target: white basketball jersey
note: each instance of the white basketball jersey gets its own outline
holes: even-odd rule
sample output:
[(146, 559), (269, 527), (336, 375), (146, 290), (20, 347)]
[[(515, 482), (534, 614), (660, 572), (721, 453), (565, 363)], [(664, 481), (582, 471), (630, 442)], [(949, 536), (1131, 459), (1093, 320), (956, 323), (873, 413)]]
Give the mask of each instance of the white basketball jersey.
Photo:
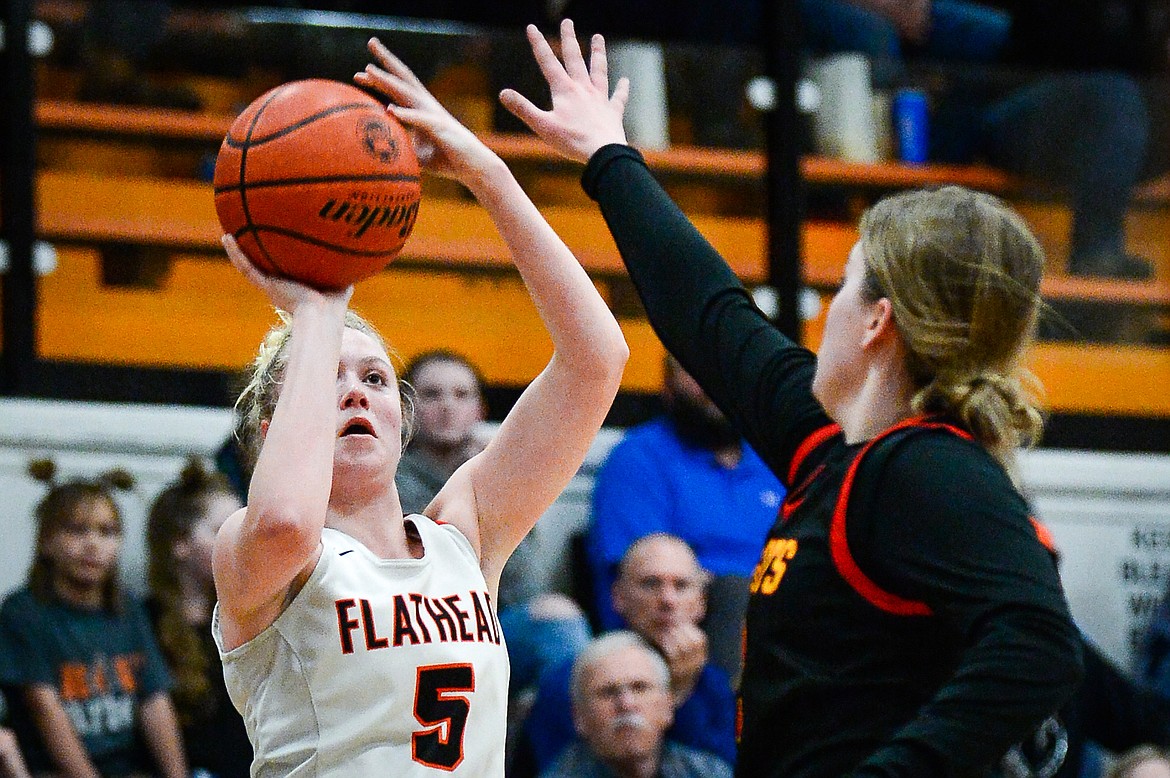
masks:
[(224, 653), (217, 617), (213, 623), (230, 696), (244, 719), (256, 755), (250, 772), (254, 778), (273, 776), (363, 776), (503, 778), (509, 664), (502, 631), (475, 554), (468, 540), (456, 528), (417, 515), (407, 518), (417, 526), (424, 549), (424, 558), (381, 560), (348, 534), (325, 528), (321, 558), (305, 586), (272, 625), (244, 645)]

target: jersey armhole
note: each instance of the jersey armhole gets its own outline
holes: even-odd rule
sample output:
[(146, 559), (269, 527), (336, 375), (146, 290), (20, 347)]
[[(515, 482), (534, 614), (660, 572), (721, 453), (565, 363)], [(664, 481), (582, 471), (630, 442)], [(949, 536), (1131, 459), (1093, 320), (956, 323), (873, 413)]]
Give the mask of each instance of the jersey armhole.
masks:
[(903, 616), (929, 616), (934, 612), (926, 602), (900, 596), (882, 588), (861, 570), (848, 545), (846, 520), (853, 483), (858, 469), (865, 456), (879, 443), (890, 440), (895, 434), (900, 433), (896, 439), (902, 439), (913, 431), (928, 430), (941, 430), (968, 440), (972, 439), (971, 434), (954, 425), (924, 417), (913, 417), (891, 427), (869, 441), (853, 459), (842, 482), (841, 490), (834, 508), (829, 533), (831, 555), (837, 571), (853, 589), (873, 606), (892, 615)]
[(809, 455), (824, 443), (842, 432), (838, 424), (832, 423), (816, 429), (808, 435), (804, 439), (797, 447), (790, 461), (786, 476), (786, 487), (791, 490), (797, 483), (797, 478)]

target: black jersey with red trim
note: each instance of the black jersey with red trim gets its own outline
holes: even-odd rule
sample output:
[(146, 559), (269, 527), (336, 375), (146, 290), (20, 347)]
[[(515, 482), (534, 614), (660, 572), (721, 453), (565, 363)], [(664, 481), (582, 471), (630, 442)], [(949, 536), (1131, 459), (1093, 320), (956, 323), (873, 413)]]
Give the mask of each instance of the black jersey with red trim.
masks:
[(963, 430), (941, 419), (915, 420), (872, 440), (849, 446), (812, 396), (815, 357), (779, 333), (758, 310), (733, 273), (654, 181), (637, 152), (625, 146), (606, 146), (591, 158), (582, 182), (600, 206), (657, 334), (790, 489), (786, 503), (766, 543), (752, 587), (740, 697), (742, 730), (737, 776), (937, 776), (982, 774), (1071, 694), (1080, 677), (1080, 644), (1051, 558), (1023, 499), (1000, 464)]

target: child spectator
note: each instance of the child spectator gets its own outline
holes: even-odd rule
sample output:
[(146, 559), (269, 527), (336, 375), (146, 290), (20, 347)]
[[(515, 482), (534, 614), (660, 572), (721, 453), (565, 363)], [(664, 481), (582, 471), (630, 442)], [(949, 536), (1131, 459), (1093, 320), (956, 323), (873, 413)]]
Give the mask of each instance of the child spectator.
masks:
[(13, 645), (14, 722), (29, 731), (20, 733), (30, 770), (76, 776), (125, 776), (146, 771), (167, 778), (186, 778), (187, 772), (174, 711), (168, 692), (170, 680), (142, 604), (120, 590), (117, 581), (118, 558), (123, 538), (122, 518), (111, 492), (132, 487), (132, 478), (123, 471), (113, 471), (93, 481), (54, 482), (56, 468), (50, 460), (32, 462), (28, 472), (51, 487), (36, 509), (37, 532), (35, 556), (26, 585), (8, 596), (0, 607), (0, 627)]
[(149, 600), (148, 607), (163, 654), (176, 681), (172, 693), (191, 769), (203, 770), (216, 778), (247, 778), (253, 755), (243, 720), (229, 699), (218, 654), (212, 637), (211, 620), (215, 598), (211, 561), (214, 539), (224, 521), (243, 506), (225, 475), (207, 469), (199, 458), (191, 458), (176, 480), (157, 496), (149, 512), (147, 531)]

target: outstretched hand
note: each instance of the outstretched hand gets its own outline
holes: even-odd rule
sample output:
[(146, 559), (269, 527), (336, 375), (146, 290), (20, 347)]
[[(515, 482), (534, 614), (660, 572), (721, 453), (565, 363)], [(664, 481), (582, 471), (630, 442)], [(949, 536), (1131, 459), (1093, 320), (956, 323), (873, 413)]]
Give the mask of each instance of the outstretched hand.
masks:
[(565, 19), (560, 28), (563, 65), (543, 35), (534, 25), (529, 25), (526, 31), (535, 58), (550, 88), (553, 108), (549, 111), (541, 110), (528, 99), (512, 89), (505, 89), (500, 94), (501, 103), (562, 155), (584, 163), (599, 149), (607, 144), (627, 142), (622, 121), (629, 94), (629, 80), (621, 77), (611, 97), (608, 82), (608, 68), (604, 39), (597, 33), (591, 39), (590, 63), (586, 65), (571, 20)]
[(372, 38), (367, 45), (377, 64), (368, 64), (364, 71), (355, 74), (354, 81), (361, 86), (373, 89), (391, 100), (387, 110), (411, 130), (416, 153), (422, 165), (433, 173), (465, 182), (493, 159), (494, 155), (476, 136), (449, 113), (410, 69), (376, 38)]
[(293, 280), (267, 274), (258, 268), (239, 247), (235, 239), (230, 234), (226, 234), (220, 239), (233, 266), (253, 285), (260, 289), (276, 308), (293, 313), (302, 302), (313, 299), (321, 299), (335, 302), (343, 306), (347, 305), (353, 291), (353, 285), (334, 292), (323, 292)]

